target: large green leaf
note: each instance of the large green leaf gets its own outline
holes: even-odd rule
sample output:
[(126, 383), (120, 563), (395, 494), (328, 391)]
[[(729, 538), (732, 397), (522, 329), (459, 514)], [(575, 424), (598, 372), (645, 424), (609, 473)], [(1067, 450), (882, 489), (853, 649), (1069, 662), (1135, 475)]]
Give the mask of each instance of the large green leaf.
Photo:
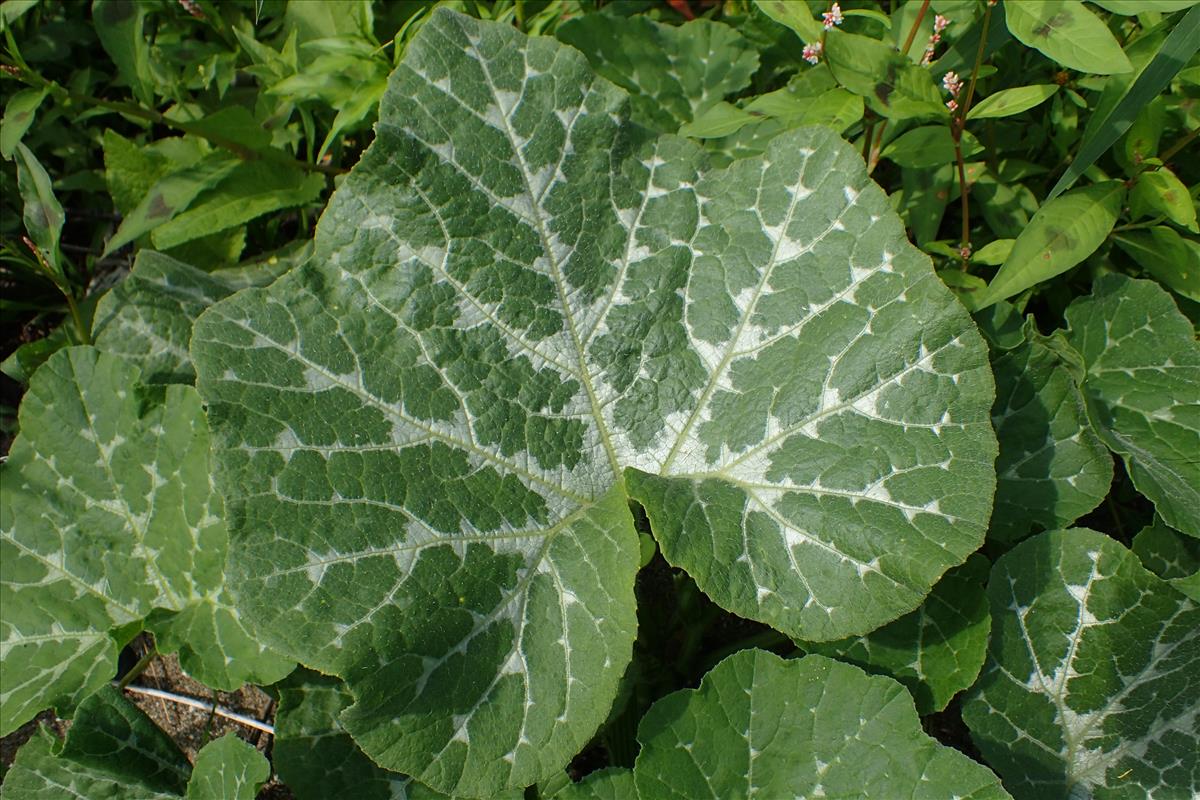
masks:
[(938, 578), (980, 545), (990, 508), (995, 444), (989, 418), (993, 387), (983, 343), (965, 312), (914, 248), (856, 153), (824, 128), (777, 136), (765, 154), (713, 171), (696, 145), (673, 136), (654, 140), (627, 119), (628, 98), (568, 47), (440, 9), (412, 41), (382, 103), (377, 139), (335, 195), (319, 226), (314, 258), (265, 290), (245, 291), (211, 308), (196, 323), (192, 346), (237, 541), (231, 579), (260, 636), (313, 668), (343, 677), (357, 702), (341, 718), (369, 757), (441, 791), (484, 795), (534, 782), (559, 770), (605, 720), (631, 650), (639, 547), (627, 500), (644, 505), (664, 552), (722, 606), (812, 641), (863, 633), (916, 608)]
[[(198, 395), (189, 386), (145, 387), (139, 383), (137, 369), (87, 346), (60, 350), (34, 374), (20, 408), (20, 433), (0, 471), (0, 620), (3, 624), (0, 651), (5, 679), (0, 696), (0, 731), (7, 733), (50, 705), (66, 716), (81, 699), (114, 676), (117, 651), (116, 629), (140, 622), (154, 610), (182, 613), (180, 618), (157, 615), (164, 628), (186, 623), (193, 635), (208, 630), (208, 638), (185, 639), (184, 666), (213, 686), (232, 689), (251, 678), (279, 679), (290, 666), (243, 631), (239, 616), (221, 597), (227, 536), (220, 499), (212, 493), (208, 429)], [(207, 626), (194, 621), (212, 609)], [(220, 672), (203, 669), (214, 663)]]
[(200, 748), (193, 768), (172, 738), (113, 687), (107, 685), (81, 703), (64, 742), (42, 728), (19, 751), (11, 771), (5, 776), (3, 796), (8, 800), (60, 800), (64, 798), (134, 800), (251, 800), (270, 775), (270, 765), (255, 748), (230, 733)]
[(61, 800), (65, 798), (128, 798), (132, 800), (177, 800), (184, 795), (191, 770), (187, 759), (166, 733), (111, 686), (105, 686), (82, 702), (65, 742), (61, 742), (43, 727), (20, 750), (10, 772), (5, 777), (3, 787), (5, 800)]
[(1147, 569), (1165, 579), (1174, 580), (1195, 574), (1200, 568), (1200, 542), (1180, 534), (1165, 524), (1156, 516), (1152, 523), (1143, 528), (1133, 539), (1132, 549)]
[(989, 537), (1005, 543), (1014, 543), (1034, 530), (1047, 530), (1065, 527), (1096, 507), (1108, 493), (1113, 477), (1112, 458), (1089, 424), (1081, 392), (1052, 343), (1035, 335), (1016, 349), (995, 353), (992, 362), (998, 390), (992, 416), (1000, 446), (997, 468), (998, 485)]
[(947, 573), (917, 610), (866, 635), (823, 644), (799, 643), (804, 650), (857, 664), (870, 672), (887, 675), (901, 682), (911, 691), (919, 714), (928, 714), (943, 710), (953, 696), (973, 683), (982, 667), (987, 646), (990, 621), (983, 585), (989, 565), (985, 558), (975, 554), (968, 563)]
[(269, 780), (271, 773), (270, 764), (254, 747), (238, 738), (235, 734), (229, 733), (207, 744), (198, 752), (192, 775), (188, 784), (186, 796), (187, 800), (254, 800), (259, 789)]
[(1017, 798), (1079, 797), (1104, 798), (1190, 798), (1200, 790), (1200, 607), (1141, 566), (1134, 555), (1112, 539), (1087, 529), (1047, 532), (1018, 545), (994, 564), (988, 591), (994, 621), (987, 665), (962, 714), (983, 754)]
[(1083, 359), (1086, 371), (1082, 387), (1092, 425), (1108, 447), (1122, 456), (1135, 487), (1155, 503), (1156, 510), (1171, 527), (1200, 538), (1200, 348), (1189, 320), (1178, 310), (1170, 295), (1154, 282), (1113, 274), (1098, 279), (1090, 296), (1077, 299), (1066, 311), (1069, 341)]
[(192, 383), (195, 375), (188, 349), (194, 320), (208, 307), (247, 285), (267, 284), (283, 270), (267, 264), (249, 274), (225, 270), (209, 273), (154, 251), (143, 250), (138, 253), (130, 274), (102, 298), (96, 308), (93, 334), (96, 347), (139, 367), (143, 383)]
[(581, 50), (598, 74), (631, 92), (632, 119), (655, 130), (672, 133), (730, 95), (745, 89), (758, 66), (758, 56), (749, 41), (727, 25), (706, 20), (695, 20), (680, 26), (663, 25), (643, 16), (624, 17), (598, 14), (588, 14), (570, 19), (557, 28), (556, 35), (560, 40)]
[[(698, 689), (678, 691), (657, 702), (642, 719), (637, 734), (642, 746), (632, 773), (641, 800), (721, 800), (732, 797), (791, 798), (909, 798), (917, 800), (1008, 798), (992, 772), (957, 751), (940, 745), (922, 731), (910, 695), (892, 679), (866, 675), (856, 667), (816, 655), (789, 661), (753, 648), (729, 656), (705, 676)], [(567, 797), (612, 797), (596, 791)], [(608, 772), (601, 779), (614, 784), (620, 773)]]

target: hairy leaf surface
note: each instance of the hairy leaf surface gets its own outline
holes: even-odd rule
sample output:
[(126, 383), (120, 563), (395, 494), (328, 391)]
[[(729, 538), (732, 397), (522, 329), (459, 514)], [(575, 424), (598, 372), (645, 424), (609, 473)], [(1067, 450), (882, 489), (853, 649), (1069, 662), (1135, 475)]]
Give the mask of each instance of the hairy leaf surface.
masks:
[(444, 792), (484, 795), (534, 782), (561, 769), (607, 715), (635, 635), (633, 580), (640, 552), (627, 500), (644, 505), (667, 559), (690, 572), (718, 604), (812, 641), (863, 633), (916, 608), (940, 575), (979, 546), (990, 508), (995, 446), (989, 415), (994, 390), (983, 344), (966, 314), (915, 249), (857, 155), (828, 129), (805, 129), (776, 137), (764, 155), (712, 170), (695, 144), (629, 124), (627, 94), (596, 75), (576, 50), (439, 10), (414, 38), (382, 101), (377, 139), (334, 196), (321, 222), (313, 260), (264, 290), (245, 291), (209, 309), (196, 324), (192, 345), (238, 545), (232, 564), (239, 601), (262, 637), (320, 671), (340, 675), (357, 701), (341, 718), (372, 759)]
[[(156, 612), (154, 626), (181, 650), (184, 666), (210, 685), (231, 690), (250, 678), (271, 681), (284, 676), (290, 665), (244, 631), (239, 615), (222, 597), (227, 536), (220, 499), (212, 493), (208, 429), (198, 395), (189, 386), (144, 387), (136, 368), (87, 346), (60, 350), (35, 373), (20, 408), (21, 431), (0, 471), (0, 576), (0, 654), (5, 678), (0, 696), (0, 728), (5, 734), (50, 705), (66, 716), (80, 700), (114, 676), (118, 644), (111, 634)], [(171, 637), (172, 626), (188, 624), (187, 636)]]
[[(801, 797), (910, 798), (917, 800), (1008, 798), (995, 774), (962, 754), (939, 744), (922, 731), (909, 693), (890, 678), (866, 675), (856, 667), (816, 655), (788, 661), (765, 651), (750, 649), (731, 655), (706, 675), (698, 689), (678, 691), (657, 702), (645, 715), (637, 731), (642, 747), (632, 772), (638, 796), (644, 800), (696, 800), (700, 798), (760, 797), (765, 798)], [(567, 797), (609, 797), (598, 790)], [(612, 772), (600, 777), (610, 787), (617, 783)]]
[(1082, 386), (1092, 424), (1106, 445), (1122, 456), (1135, 487), (1153, 501), (1160, 516), (1173, 528), (1200, 538), (1200, 350), (1191, 323), (1178, 309), (1168, 293), (1151, 280), (1136, 280), (1112, 273), (1097, 280), (1091, 295), (1077, 300), (1066, 310), (1070, 343), (1085, 361), (1086, 373)]
[(995, 767), (1016, 797), (1173, 798), (1195, 797), (1200, 783), (1200, 607), (1140, 565), (1136, 556), (1111, 538), (1086, 529), (1046, 532), (1018, 545), (995, 563), (988, 589), (994, 623), (987, 664), (962, 714), (985, 758)]
[(271, 767), (267, 760), (255, 748), (231, 732), (205, 745), (198, 753), (192, 775), (188, 784), (186, 796), (187, 800), (254, 800), (259, 789), (270, 779)]

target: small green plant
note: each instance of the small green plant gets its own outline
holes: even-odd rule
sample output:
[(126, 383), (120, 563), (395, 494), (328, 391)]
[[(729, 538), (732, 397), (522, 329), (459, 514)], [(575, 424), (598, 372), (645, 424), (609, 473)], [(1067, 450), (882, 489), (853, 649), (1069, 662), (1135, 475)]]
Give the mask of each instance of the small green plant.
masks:
[[(39, 731), (4, 778), (5, 797), (39, 797), (64, 785), (80, 796), (252, 797), (272, 775), (298, 797), (529, 798), (1191, 796), (1200, 790), (1195, 708), (1200, 707), (1200, 347), (1197, 343), (1196, 163), (1178, 157), (1195, 137), (1200, 7), (1190, 2), (915, 0), (908, 2), (443, 3), (431, 5), (96, 1), (86, 22), (58, 3), (6, 3), (5, 147), (22, 210), (2, 230), (21, 297), (5, 314), (62, 325), (3, 362), (25, 391), (0, 490), (1, 732), (7, 734), (49, 707), (73, 722), (65, 741)], [(121, 692), (157, 653), (177, 653), (186, 672), (214, 689), (264, 685), (276, 700), (270, 761), (230, 736), (206, 744), (194, 763)], [(72, 31), (111, 61), (109, 76), (67, 64), (52, 43), (58, 30)], [(155, 647), (117, 682), (118, 654), (144, 632)]]

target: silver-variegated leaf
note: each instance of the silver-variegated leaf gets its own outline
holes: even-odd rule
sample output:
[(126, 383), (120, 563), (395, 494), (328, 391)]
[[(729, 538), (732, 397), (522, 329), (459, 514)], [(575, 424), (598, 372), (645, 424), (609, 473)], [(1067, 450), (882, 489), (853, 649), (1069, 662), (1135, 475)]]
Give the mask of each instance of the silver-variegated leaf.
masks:
[[(234, 689), (246, 680), (278, 680), (292, 665), (249, 635), (223, 593), (227, 533), (220, 498), (213, 494), (208, 428), (198, 394), (189, 386), (142, 386), (137, 368), (91, 347), (72, 347), (57, 352), (34, 374), (20, 408), (20, 431), (0, 472), (0, 656), (5, 680), (0, 688), (0, 732), (7, 733), (49, 706), (68, 716), (78, 702), (112, 678), (116, 668), (117, 632), (151, 617), (151, 627), (164, 632), (163, 651), (179, 647), (192, 674), (218, 688)], [(169, 635), (181, 624), (188, 630), (183, 636)]]
[(265, 290), (247, 290), (213, 307), (197, 321), (192, 344), (236, 541), (231, 567), (240, 605), (265, 640), (320, 671), (340, 675), (357, 701), (341, 718), (370, 758), (444, 792), (483, 796), (536, 782), (560, 769), (605, 719), (631, 651), (635, 627), (633, 582), (640, 552), (627, 501), (645, 506), (664, 553), (723, 607), (811, 641), (863, 633), (916, 608), (938, 578), (980, 545), (990, 510), (996, 448), (989, 417), (994, 390), (983, 343), (967, 315), (904, 236), (902, 225), (852, 149), (826, 129), (802, 129), (774, 139), (766, 154), (717, 171), (693, 143), (673, 137), (655, 138), (628, 120), (629, 99), (569, 47), (441, 10), (414, 37), (382, 100), (377, 139), (334, 196), (319, 226), (314, 258)]
[(989, 655), (982, 674), (962, 712), (981, 751), (1016, 798), (1191, 798), (1200, 793), (1200, 607), (1165, 581), (1143, 568), (1135, 555), (1110, 537), (1085, 529), (1045, 532), (1016, 546), (994, 564), (988, 588), (993, 624)]

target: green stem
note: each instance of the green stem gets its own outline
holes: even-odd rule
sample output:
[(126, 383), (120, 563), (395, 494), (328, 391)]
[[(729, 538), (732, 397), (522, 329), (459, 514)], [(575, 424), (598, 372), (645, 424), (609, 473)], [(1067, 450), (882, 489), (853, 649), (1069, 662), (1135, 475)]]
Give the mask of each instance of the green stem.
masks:
[(118, 689), (123, 690), (142, 674), (149, 665), (158, 654), (156, 646), (150, 645), (139, 660), (120, 680), (117, 684)]
[(92, 344), (92, 338), (90, 329), (85, 323), (80, 312), (78, 305), (73, 296), (68, 292), (64, 292), (64, 296), (66, 300), (70, 313), (76, 327), (81, 344), (88, 345)]
[(1200, 127), (1192, 129), (1166, 151), (1159, 155), (1160, 160), (1166, 162), (1194, 140), (1200, 132)]
[(985, 5), (985, 11), (979, 45), (966, 95), (958, 110), (958, 118), (965, 124), (966, 117), (971, 105), (979, 71), (981, 67), (987, 41), (992, 5)]

